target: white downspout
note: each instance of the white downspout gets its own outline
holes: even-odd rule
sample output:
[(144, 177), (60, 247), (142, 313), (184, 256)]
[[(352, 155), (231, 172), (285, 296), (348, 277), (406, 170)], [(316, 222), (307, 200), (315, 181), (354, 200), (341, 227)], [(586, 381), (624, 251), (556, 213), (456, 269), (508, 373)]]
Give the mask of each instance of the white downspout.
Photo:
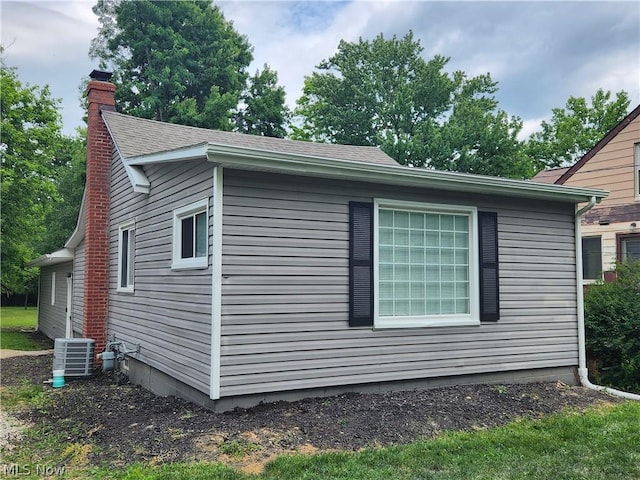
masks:
[(584, 311), (583, 274), (581, 220), (582, 215), (594, 207), (596, 203), (596, 197), (592, 196), (587, 205), (578, 210), (575, 215), (575, 240), (576, 262), (577, 309), (578, 325), (579, 359), (578, 373), (581, 383), (584, 387), (598, 391), (602, 391), (613, 395), (628, 399), (640, 401), (640, 395), (630, 393), (598, 385), (593, 384), (589, 381), (587, 364), (586, 359), (586, 353)]

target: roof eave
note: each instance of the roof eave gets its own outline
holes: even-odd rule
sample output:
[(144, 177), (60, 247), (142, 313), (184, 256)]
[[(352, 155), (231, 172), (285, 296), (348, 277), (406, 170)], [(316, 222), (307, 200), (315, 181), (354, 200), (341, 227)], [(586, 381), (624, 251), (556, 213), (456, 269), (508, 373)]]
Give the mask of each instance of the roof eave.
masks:
[(498, 191), (500, 195), (570, 202), (584, 202), (595, 196), (598, 202), (607, 196), (609, 192), (599, 189), (562, 186), (501, 178), (390, 165), (381, 165), (363, 162), (295, 154), (287, 154), (209, 143), (175, 150), (128, 158), (125, 163), (132, 166), (181, 161), (199, 158), (206, 159), (227, 168), (319, 177), (395, 185), (436, 188), (446, 190), (495, 195)]
[(63, 249), (47, 254), (41, 256), (33, 260), (25, 265), (28, 267), (43, 267), (66, 263), (73, 261), (73, 250), (67, 248), (63, 248)]

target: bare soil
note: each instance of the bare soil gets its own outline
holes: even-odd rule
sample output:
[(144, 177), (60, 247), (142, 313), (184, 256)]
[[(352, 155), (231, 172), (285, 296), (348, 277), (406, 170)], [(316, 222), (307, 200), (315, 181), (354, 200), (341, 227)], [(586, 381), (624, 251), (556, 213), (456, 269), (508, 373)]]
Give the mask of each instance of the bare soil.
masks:
[[(602, 402), (617, 402), (616, 398), (580, 387), (572, 387), (559, 383), (487, 385), (470, 385), (423, 390), (372, 394), (347, 394), (324, 398), (306, 399), (294, 402), (276, 402), (224, 413), (213, 413), (181, 399), (158, 397), (143, 389), (129, 384), (120, 385), (114, 377), (102, 374), (90, 379), (71, 381), (62, 389), (46, 387), (54, 405), (44, 411), (29, 409), (14, 413), (19, 420), (34, 425), (47, 425), (54, 431), (62, 433), (67, 442), (93, 446), (88, 451), (88, 462), (93, 465), (123, 466), (135, 462), (220, 461), (248, 471), (260, 471), (266, 461), (280, 454), (341, 450), (357, 450), (367, 447), (400, 444), (434, 437), (446, 430), (468, 431), (498, 426), (518, 418), (536, 418), (566, 409), (581, 410)], [(26, 381), (39, 384), (51, 377), (52, 356), (17, 357), (0, 360), (2, 385), (16, 385)]]

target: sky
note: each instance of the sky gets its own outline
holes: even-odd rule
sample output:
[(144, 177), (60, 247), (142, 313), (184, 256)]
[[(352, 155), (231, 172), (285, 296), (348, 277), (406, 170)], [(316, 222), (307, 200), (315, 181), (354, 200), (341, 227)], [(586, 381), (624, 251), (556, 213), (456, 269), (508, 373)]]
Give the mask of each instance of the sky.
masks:
[[(640, 1), (579, 2), (575, 1), (509, 2), (485, 1), (243, 1), (215, 1), (238, 32), (246, 36), (253, 47), (254, 60), (248, 71), (252, 74), (266, 63), (279, 74), (279, 83), (285, 87), (288, 104), (292, 107), (301, 95), (305, 76), (314, 72), (314, 66), (334, 54), (341, 39), (351, 42), (374, 38), (381, 33), (387, 38), (404, 36), (411, 29), (424, 48), (425, 60), (437, 55), (450, 57), (447, 71), (461, 70), (470, 75), (489, 73), (498, 84), (497, 98), (501, 109), (524, 120), (523, 137), (538, 129), (541, 121), (550, 119), (553, 108), (563, 107), (570, 96), (590, 98), (599, 87), (614, 92), (625, 90), (631, 98), (630, 109), (640, 104)], [(49, 84), (53, 98), (60, 98), (64, 132), (71, 135), (82, 122), (79, 86), (97, 64), (87, 56), (91, 40), (96, 36), (99, 23), (91, 8), (96, 1), (0, 1), (1, 43), (5, 48), (4, 65), (16, 67), (21, 81), (33, 85)]]

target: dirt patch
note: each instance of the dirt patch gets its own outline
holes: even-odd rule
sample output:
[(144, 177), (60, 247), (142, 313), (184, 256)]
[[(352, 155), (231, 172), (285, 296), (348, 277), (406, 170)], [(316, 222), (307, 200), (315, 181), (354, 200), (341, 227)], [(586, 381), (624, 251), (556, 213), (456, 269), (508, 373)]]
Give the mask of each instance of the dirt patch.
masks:
[[(261, 471), (265, 463), (280, 454), (296, 452), (310, 454), (320, 451), (349, 450), (406, 443), (420, 439), (431, 438), (446, 430), (471, 430), (502, 425), (516, 418), (536, 418), (568, 408), (583, 409), (599, 402), (617, 402), (615, 398), (579, 387), (571, 387), (558, 383), (513, 384), (496, 386), (472, 385), (414, 391), (365, 394), (352, 393), (325, 398), (263, 404), (250, 409), (238, 409), (225, 413), (213, 413), (177, 398), (161, 398), (133, 385), (120, 385), (110, 376), (103, 375), (87, 380), (70, 381), (64, 388), (48, 390), (54, 406), (43, 413), (35, 409), (16, 413), (19, 420), (33, 424), (44, 424), (63, 434), (69, 444), (96, 446), (87, 450), (86, 459), (90, 465), (106, 464), (120, 466), (137, 461), (155, 463), (196, 460), (224, 462), (248, 472)], [(0, 362), (3, 386), (19, 384), (21, 378), (38, 384), (50, 377), (52, 357), (11, 357)]]

